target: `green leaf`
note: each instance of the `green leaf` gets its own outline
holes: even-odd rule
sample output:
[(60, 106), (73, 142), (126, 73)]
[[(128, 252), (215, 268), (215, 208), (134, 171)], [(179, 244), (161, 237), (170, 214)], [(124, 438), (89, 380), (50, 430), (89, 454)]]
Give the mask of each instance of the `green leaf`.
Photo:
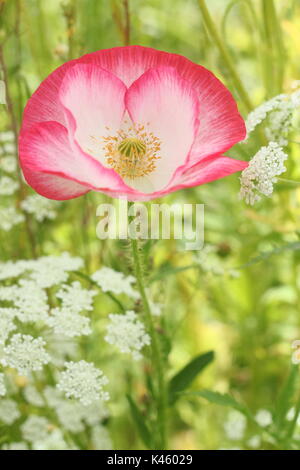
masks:
[(208, 352), (200, 355), (195, 358), (190, 362), (182, 369), (170, 380), (169, 387), (169, 401), (171, 405), (178, 399), (180, 393), (185, 390), (202, 370), (214, 360), (214, 354), (213, 350)]
[(194, 395), (199, 396), (205, 399), (211, 403), (232, 408), (242, 413), (248, 417), (250, 417), (250, 412), (246, 406), (236, 401), (231, 395), (227, 394), (221, 394), (221, 393), (205, 389), (205, 390), (193, 392), (189, 393), (189, 395)]
[(286, 423), (286, 415), (288, 411), (292, 405), (292, 400), (295, 392), (296, 384), (297, 379), (299, 370), (296, 365), (292, 365), (290, 372), (285, 383), (284, 384), (282, 389), (279, 395), (276, 403), (274, 420), (276, 425), (280, 431)]
[(139, 435), (145, 446), (151, 449), (152, 445), (152, 441), (151, 434), (145, 422), (145, 419), (133, 399), (128, 395), (126, 395), (129, 404), (132, 417), (138, 430)]

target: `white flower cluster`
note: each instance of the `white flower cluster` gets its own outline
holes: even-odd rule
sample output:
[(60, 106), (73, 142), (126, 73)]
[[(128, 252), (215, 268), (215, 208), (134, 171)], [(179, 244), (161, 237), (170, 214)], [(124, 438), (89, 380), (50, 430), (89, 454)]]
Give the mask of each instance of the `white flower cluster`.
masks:
[(0, 196), (9, 196), (15, 193), (17, 190), (19, 186), (17, 182), (10, 177), (8, 176), (4, 176), (0, 177)]
[(17, 405), (15, 401), (7, 398), (8, 399), (1, 399), (0, 402), (0, 423), (1, 421), (4, 423), (8, 425), (10, 425), (16, 421), (21, 415), (21, 414)]
[(112, 448), (112, 443), (107, 430), (104, 426), (100, 425), (96, 426), (92, 429), (92, 434), (91, 438), (93, 446), (95, 450), (111, 450)]
[(296, 365), (300, 363), (300, 340), (295, 340), (292, 344), (292, 348), (294, 351), (292, 355), (292, 363)]
[(300, 90), (296, 90), (290, 94), (280, 94), (265, 102), (252, 111), (247, 117), (246, 122), (247, 136), (269, 115), (269, 121), (266, 130), (266, 135), (269, 141), (277, 142), (281, 146), (286, 146), (288, 142), (287, 139), (292, 123), (293, 113), (300, 105)]
[(41, 222), (47, 219), (52, 220), (57, 216), (56, 208), (60, 205), (60, 202), (47, 199), (37, 194), (29, 196), (21, 202), (21, 206), (24, 211), (28, 213), (33, 215), (38, 222)]
[(26, 375), (31, 371), (38, 371), (42, 369), (43, 365), (49, 363), (51, 358), (45, 349), (46, 342), (41, 337), (35, 338), (30, 335), (25, 335), (20, 333), (13, 335), (8, 345), (3, 348), (3, 357), (0, 361), (2, 365), (17, 369), (20, 375)]
[(17, 161), (15, 157), (13, 156), (1, 156), (0, 159), (0, 170), (4, 172), (5, 173), (12, 174), (10, 173), (15, 173), (17, 169)]
[(93, 309), (93, 299), (97, 292), (92, 290), (82, 289), (80, 282), (74, 282), (70, 285), (63, 285), (61, 289), (57, 292), (56, 297), (62, 301), (62, 308), (53, 308), (46, 321), (47, 325), (53, 328), (54, 332), (57, 334), (61, 334), (69, 337), (73, 337), (83, 335), (87, 335), (91, 333), (90, 323), (90, 319), (79, 314), (83, 311), (89, 311)]
[(230, 411), (230, 412), (227, 419), (224, 424), (224, 428), (226, 436), (231, 440), (241, 440), (244, 436), (244, 434), (246, 429), (247, 421), (246, 417), (239, 412), (234, 410), (235, 411)]
[(263, 427), (267, 427), (272, 424), (273, 418), (272, 420), (272, 415), (269, 411), (264, 409), (259, 409), (261, 410), (258, 410), (255, 416), (255, 420), (259, 426)]
[[(89, 318), (72, 311), (66, 308), (55, 308), (51, 310), (51, 313), (46, 320), (46, 324), (52, 328), (55, 334), (64, 336), (69, 337), (75, 337), (83, 335), (88, 335), (91, 333), (90, 320)], [(76, 299), (73, 300), (76, 302)]]
[(24, 439), (32, 443), (36, 441), (45, 439), (49, 432), (49, 427), (50, 423), (47, 419), (41, 416), (36, 415), (32, 415), (27, 418), (27, 420), (22, 424), (21, 428), (22, 434)]
[(24, 215), (19, 212), (13, 207), (0, 207), (0, 230), (6, 231), (7, 232), (11, 230), (14, 226), (24, 221)]
[(132, 286), (136, 281), (135, 277), (131, 276), (126, 276), (122, 273), (107, 267), (102, 267), (101, 269), (95, 272), (92, 276), (92, 278), (104, 292), (111, 292), (115, 294), (125, 294), (134, 299), (139, 297), (138, 291), (134, 290)]
[(0, 263), (0, 280), (8, 279), (18, 277), (22, 274), (27, 273), (30, 280), (34, 281), (35, 285), (41, 288), (48, 288), (62, 283), (67, 281), (69, 274), (69, 272), (79, 270), (83, 265), (83, 260), (78, 257), (72, 257), (66, 252), (58, 256), (47, 256), (41, 257), (36, 260), (19, 260), (14, 263), (10, 261), (4, 263)]
[(137, 314), (133, 311), (127, 311), (126, 314), (110, 314), (109, 317), (110, 322), (107, 327), (107, 332), (105, 339), (108, 343), (116, 346), (123, 353), (130, 353), (135, 360), (139, 360), (142, 356), (140, 351), (141, 351), (143, 347), (150, 344), (150, 336), (146, 333), (144, 324), (138, 320)]
[(73, 283), (70, 285), (63, 285), (62, 287), (56, 295), (62, 302), (63, 308), (70, 309), (74, 312), (78, 313), (85, 310), (89, 311), (93, 310), (93, 299), (97, 292), (92, 290), (83, 289), (78, 281)]
[(59, 429), (54, 429), (51, 433), (47, 433), (49, 434), (43, 439), (36, 440), (32, 445), (33, 450), (76, 450), (76, 447), (72, 446), (70, 447), (66, 441), (65, 440), (62, 431)]
[(72, 397), (77, 399), (84, 405), (89, 405), (98, 400), (107, 401), (109, 398), (109, 393), (103, 390), (103, 386), (108, 385), (108, 380), (101, 370), (98, 369), (91, 363), (82, 360), (78, 362), (66, 362), (65, 365), (66, 370), (60, 374), (60, 379), (57, 385), (58, 389), (64, 392), (68, 399)]
[(5, 377), (3, 373), (0, 373), (0, 397), (5, 396), (3, 395), (7, 395), (6, 394)]
[(12, 331), (16, 330), (16, 326), (14, 322), (14, 320), (15, 316), (18, 311), (16, 309), (4, 308), (0, 308), (0, 345), (4, 345), (6, 341)]
[(284, 165), (284, 161), (288, 158), (287, 155), (279, 145), (271, 141), (267, 147), (262, 147), (251, 160), (248, 167), (243, 171), (240, 179), (241, 183), (240, 196), (241, 199), (245, 199), (246, 203), (253, 205), (257, 201), (261, 199), (261, 195), (270, 196), (273, 191), (273, 184), (277, 181), (276, 177), (287, 170)]
[(6, 91), (5, 82), (2, 80), (0, 80), (0, 104), (6, 104)]

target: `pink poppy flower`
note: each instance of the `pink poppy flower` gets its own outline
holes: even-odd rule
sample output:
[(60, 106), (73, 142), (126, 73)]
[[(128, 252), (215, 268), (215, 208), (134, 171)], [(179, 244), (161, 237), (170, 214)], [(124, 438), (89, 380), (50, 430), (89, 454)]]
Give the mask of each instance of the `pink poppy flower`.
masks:
[(226, 88), (211, 72), (181, 56), (138, 46), (128, 46), (99, 51), (65, 63), (45, 79), (30, 99), (25, 109), (19, 144), (20, 163), (26, 180), (38, 193), (51, 199), (62, 200), (77, 197), (91, 190), (101, 191), (114, 197), (126, 196), (130, 200), (149, 200), (183, 188), (204, 184), (243, 169), (249, 164), (221, 155), (233, 145), (245, 138), (245, 126), (232, 96)]

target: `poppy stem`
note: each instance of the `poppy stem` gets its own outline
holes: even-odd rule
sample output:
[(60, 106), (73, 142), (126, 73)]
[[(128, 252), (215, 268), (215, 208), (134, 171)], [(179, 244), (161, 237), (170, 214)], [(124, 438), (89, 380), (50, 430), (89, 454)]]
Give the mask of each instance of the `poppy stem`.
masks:
[(148, 329), (151, 339), (152, 363), (154, 372), (157, 374), (156, 393), (157, 407), (157, 427), (159, 434), (159, 440), (158, 445), (160, 451), (166, 449), (166, 419), (167, 397), (166, 385), (165, 383), (163, 362), (159, 337), (154, 325), (153, 318), (150, 305), (145, 288), (142, 267), (137, 239), (131, 239), (132, 252), (137, 284), (141, 297), (144, 308), (145, 317)]
[(204, 23), (211, 37), (214, 41), (219, 50), (225, 64), (230, 74), (232, 81), (244, 104), (249, 113), (253, 108), (251, 101), (237, 72), (235, 68), (234, 64), (230, 55), (226, 48), (225, 44), (222, 40), (206, 5), (205, 0), (198, 0)]

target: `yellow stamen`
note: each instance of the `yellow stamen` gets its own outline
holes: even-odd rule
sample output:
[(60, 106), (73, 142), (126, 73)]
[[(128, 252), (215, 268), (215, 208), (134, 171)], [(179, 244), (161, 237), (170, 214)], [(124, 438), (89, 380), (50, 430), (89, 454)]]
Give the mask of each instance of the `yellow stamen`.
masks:
[(105, 144), (103, 148), (106, 151), (105, 156), (109, 165), (122, 177), (133, 179), (148, 175), (156, 169), (156, 161), (161, 157), (157, 155), (161, 148), (161, 141), (151, 133), (145, 132), (145, 126), (139, 125), (125, 130), (123, 129), (119, 130), (116, 135), (103, 138)]

